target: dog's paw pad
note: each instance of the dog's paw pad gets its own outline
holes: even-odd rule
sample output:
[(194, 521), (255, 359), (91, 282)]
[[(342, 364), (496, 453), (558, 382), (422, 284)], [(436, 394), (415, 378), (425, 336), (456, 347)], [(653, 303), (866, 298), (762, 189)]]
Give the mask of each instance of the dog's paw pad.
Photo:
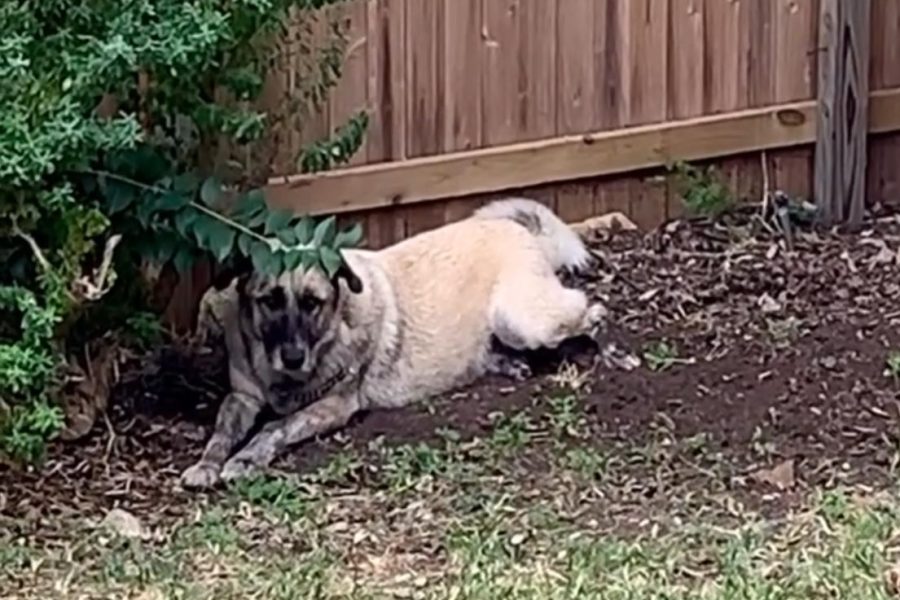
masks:
[(183, 487), (189, 489), (200, 489), (213, 487), (219, 482), (219, 469), (217, 465), (204, 462), (198, 462), (187, 469), (183, 472), (180, 478), (180, 482)]

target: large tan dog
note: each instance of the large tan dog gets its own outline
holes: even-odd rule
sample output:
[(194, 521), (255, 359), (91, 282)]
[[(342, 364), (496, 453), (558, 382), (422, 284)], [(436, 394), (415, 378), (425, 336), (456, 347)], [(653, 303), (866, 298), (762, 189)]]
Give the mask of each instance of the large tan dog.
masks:
[[(517, 365), (491, 341), (499, 340), (502, 347), (519, 350), (555, 347), (567, 338), (591, 333), (607, 313), (600, 304), (590, 305), (584, 292), (562, 286), (557, 271), (576, 270), (586, 266), (591, 258), (581, 239), (546, 207), (532, 200), (512, 199), (488, 204), (468, 219), (421, 234), (380, 251), (353, 250), (344, 252), (346, 266), (330, 281), (320, 270), (297, 270), (275, 278), (251, 273), (232, 285), (223, 320), (232, 389), (219, 411), (215, 430), (199, 461), (184, 472), (180, 481), (187, 487), (205, 487), (247, 475), (266, 467), (285, 447), (342, 426), (359, 410), (395, 408), (465, 385), (486, 372), (517, 373)], [(261, 410), (269, 405), (281, 418), (265, 425), (242, 450), (230, 456), (235, 447), (246, 437)]]

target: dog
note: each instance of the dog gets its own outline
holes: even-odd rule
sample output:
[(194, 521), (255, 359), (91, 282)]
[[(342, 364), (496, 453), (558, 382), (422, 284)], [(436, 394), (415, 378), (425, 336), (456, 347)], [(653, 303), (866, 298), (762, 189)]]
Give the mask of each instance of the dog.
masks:
[[(218, 413), (214, 431), (198, 461), (183, 472), (180, 481), (185, 488), (202, 488), (256, 474), (290, 446), (342, 427), (359, 411), (396, 408), (459, 388), (490, 372), (523, 378), (528, 370), (512, 356), (518, 351), (553, 349), (569, 338), (595, 334), (608, 314), (601, 303), (590, 303), (584, 291), (563, 286), (559, 274), (584, 270), (593, 260), (581, 237), (545, 206), (530, 199), (514, 198), (489, 203), (463, 220), (430, 230), (378, 251), (359, 249), (343, 251), (343, 264), (332, 279), (316, 268), (292, 270), (277, 277), (250, 272), (234, 279), (221, 306), (231, 388)], [(264, 407), (276, 414), (239, 452), (231, 453), (247, 436)]]

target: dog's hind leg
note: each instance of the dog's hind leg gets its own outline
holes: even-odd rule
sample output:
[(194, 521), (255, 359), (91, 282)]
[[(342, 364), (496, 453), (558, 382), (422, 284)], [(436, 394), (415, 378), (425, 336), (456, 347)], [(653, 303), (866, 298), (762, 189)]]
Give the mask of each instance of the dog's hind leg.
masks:
[(555, 276), (533, 276), (511, 278), (498, 286), (492, 299), (491, 318), (492, 333), (505, 345), (516, 350), (536, 350), (542, 348), (554, 349), (567, 339), (584, 335), (592, 335), (605, 319), (607, 311), (601, 303), (590, 303), (585, 293), (579, 290), (564, 287)]
[(221, 476), (224, 481), (230, 481), (250, 475), (266, 467), (278, 456), (290, 446), (318, 435), (324, 434), (344, 426), (359, 409), (359, 402), (356, 394), (346, 396), (342, 395), (328, 396), (294, 414), (268, 424), (240, 451), (230, 458), (223, 467)]

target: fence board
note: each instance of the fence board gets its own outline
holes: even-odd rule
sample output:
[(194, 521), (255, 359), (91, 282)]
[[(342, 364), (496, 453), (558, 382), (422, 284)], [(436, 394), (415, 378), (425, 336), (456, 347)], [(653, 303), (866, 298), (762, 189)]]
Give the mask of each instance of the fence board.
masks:
[(443, 10), (446, 0), (434, 0), (426, 2), (415, 0), (406, 4), (406, 16), (408, 104), (407, 119), (407, 148), (409, 158), (438, 154), (444, 150), (444, 130), (443, 119), (445, 104), (443, 95), (445, 82), (443, 75), (444, 62), (443, 27)]
[[(348, 119), (358, 112), (368, 108), (368, 89), (367, 54), (368, 48), (367, 37), (368, 33), (367, 26), (368, 7), (366, 0), (357, 0), (343, 9), (343, 17), (348, 24), (346, 34), (347, 40), (342, 77), (329, 97), (330, 128), (334, 128), (346, 123)], [(364, 145), (351, 159), (349, 165), (364, 164), (368, 162), (368, 144)]]
[[(900, 34), (900, 0), (872, 0), (872, 27), (870, 83), (873, 90), (900, 86)], [(900, 163), (900, 137), (891, 135), (873, 137), (869, 142), (869, 163), (867, 171), (867, 188), (871, 197), (876, 198), (883, 202), (900, 203), (900, 171), (897, 167)]]
[[(774, 102), (812, 98), (815, 90), (815, 70), (818, 46), (816, 25), (819, 6), (818, 0), (776, 0), (774, 7), (774, 35), (776, 66), (773, 70), (775, 79)], [(812, 166), (813, 154), (809, 148), (784, 154), (774, 158), (773, 185), (792, 195), (809, 198), (812, 192)]]
[[(551, 137), (557, 133), (557, 42), (558, 38), (557, 21), (557, 0), (520, 0), (519, 23), (519, 39), (520, 47), (518, 55), (519, 95), (519, 107), (520, 129), (517, 138), (522, 141)], [(564, 6), (572, 0), (563, 0)]]
[(519, 121), (518, 117), (520, 88), (519, 63), (519, 36), (518, 17), (520, 10), (520, 0), (488, 0), (484, 2), (483, 29), (484, 34), (483, 53), (483, 142), (486, 146), (508, 143), (519, 140)]
[(705, 36), (705, 11), (704, 0), (672, 0), (670, 12), (668, 89), (668, 117), (674, 120), (702, 115), (704, 108), (704, 80), (706, 53)]
[(705, 91), (705, 114), (712, 114), (734, 110), (747, 106), (741, 96), (740, 79), (741, 75), (739, 33), (746, 3), (735, 0), (706, 0), (704, 29), (706, 58), (704, 75)]
[[(595, 29), (596, 22), (595, 9), (598, 5), (594, 0), (565, 0), (559, 7), (556, 36), (558, 41), (557, 56), (557, 134), (577, 133), (591, 130), (595, 119), (595, 62), (599, 55), (594, 51)], [(582, 220), (594, 214), (594, 185), (582, 183), (562, 186), (557, 190), (556, 208), (562, 219), (569, 220)]]
[[(624, 62), (620, 70), (623, 74), (623, 89), (625, 96), (625, 124), (634, 125), (664, 121), (667, 116), (668, 53), (669, 13), (669, 0), (647, 0), (643, 2), (625, 2), (619, 8), (623, 29), (621, 58)], [(631, 181), (629, 214), (639, 226), (664, 220), (666, 213), (667, 191), (664, 185), (642, 185), (641, 180)]]

